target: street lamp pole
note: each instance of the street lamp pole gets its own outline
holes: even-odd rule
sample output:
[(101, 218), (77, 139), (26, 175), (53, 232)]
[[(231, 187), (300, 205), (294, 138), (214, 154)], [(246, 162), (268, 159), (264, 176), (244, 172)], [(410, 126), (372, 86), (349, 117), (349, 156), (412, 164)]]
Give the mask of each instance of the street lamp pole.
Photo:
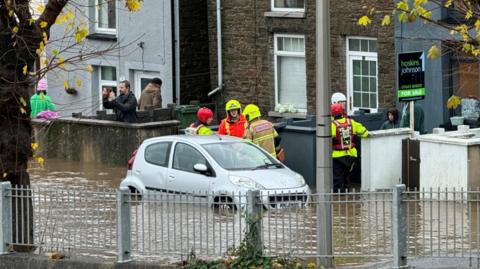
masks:
[(317, 160), (316, 177), (316, 182), (317, 194), (319, 199), (317, 207), (317, 255), (318, 253), (317, 265), (329, 268), (333, 267), (332, 228), (332, 211), (330, 201), (331, 197), (325, 194), (332, 192), (332, 160), (331, 156), (332, 148), (330, 108), (330, 35), (329, 0), (316, 0), (316, 120), (317, 124), (316, 129)]

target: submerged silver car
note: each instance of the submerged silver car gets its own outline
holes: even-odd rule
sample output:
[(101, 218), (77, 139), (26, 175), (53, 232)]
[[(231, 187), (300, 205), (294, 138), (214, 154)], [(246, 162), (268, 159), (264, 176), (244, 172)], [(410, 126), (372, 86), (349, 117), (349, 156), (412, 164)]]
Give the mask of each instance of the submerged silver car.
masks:
[(274, 207), (289, 203), (306, 204), (311, 191), (302, 176), (288, 168), (262, 149), (255, 145), (244, 140), (227, 136), (191, 136), (179, 135), (177, 136), (165, 136), (145, 140), (131, 158), (126, 178), (121, 182), (120, 186), (127, 187), (141, 195), (150, 190), (178, 194), (189, 194), (193, 195), (210, 194), (206, 196), (210, 203), (222, 201), (237, 205), (243, 202), (244, 197), (248, 190), (259, 190), (265, 207)]

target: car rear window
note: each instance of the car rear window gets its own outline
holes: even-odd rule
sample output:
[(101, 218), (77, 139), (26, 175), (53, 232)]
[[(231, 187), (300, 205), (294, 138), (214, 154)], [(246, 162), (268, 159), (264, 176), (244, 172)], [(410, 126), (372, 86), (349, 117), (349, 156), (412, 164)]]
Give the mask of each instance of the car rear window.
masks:
[(147, 146), (145, 150), (145, 160), (149, 163), (154, 164), (160, 166), (167, 167), (168, 165), (169, 156), (170, 154), (171, 142), (160, 142), (162, 143), (158, 143)]

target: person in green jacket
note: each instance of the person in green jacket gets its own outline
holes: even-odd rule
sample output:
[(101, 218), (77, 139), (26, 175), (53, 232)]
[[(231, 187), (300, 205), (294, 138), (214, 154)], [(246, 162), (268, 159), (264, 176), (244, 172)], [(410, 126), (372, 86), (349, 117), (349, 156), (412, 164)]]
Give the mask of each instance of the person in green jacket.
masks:
[[(424, 134), (426, 133), (424, 127), (424, 112), (421, 106), (416, 102), (415, 101), (414, 108), (414, 130), (419, 132), (420, 134)], [(410, 123), (410, 112), (409, 103), (403, 106), (402, 115), (400, 123), (400, 127), (403, 128), (408, 128)]]
[(54, 111), (57, 109), (56, 108), (50, 97), (47, 94), (47, 90), (48, 86), (46, 81), (45, 79), (41, 79), (37, 84), (36, 92), (30, 99), (31, 114), (31, 118), (36, 118), (38, 114), (39, 113), (43, 111), (48, 111), (46, 110)]

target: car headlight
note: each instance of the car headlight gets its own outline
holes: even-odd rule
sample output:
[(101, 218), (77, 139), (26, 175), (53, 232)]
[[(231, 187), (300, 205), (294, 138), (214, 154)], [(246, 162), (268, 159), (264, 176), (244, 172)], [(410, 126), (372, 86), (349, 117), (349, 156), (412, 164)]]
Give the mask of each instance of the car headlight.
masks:
[(296, 172), (295, 178), (296, 180), (299, 184), (300, 185), (302, 186), (305, 185), (305, 180), (303, 176), (297, 173)]
[(265, 188), (260, 184), (249, 178), (248, 177), (236, 176), (231, 175), (230, 177), (229, 175), (229, 181), (230, 179), (231, 183), (237, 186), (246, 188), (254, 190), (263, 189)]

